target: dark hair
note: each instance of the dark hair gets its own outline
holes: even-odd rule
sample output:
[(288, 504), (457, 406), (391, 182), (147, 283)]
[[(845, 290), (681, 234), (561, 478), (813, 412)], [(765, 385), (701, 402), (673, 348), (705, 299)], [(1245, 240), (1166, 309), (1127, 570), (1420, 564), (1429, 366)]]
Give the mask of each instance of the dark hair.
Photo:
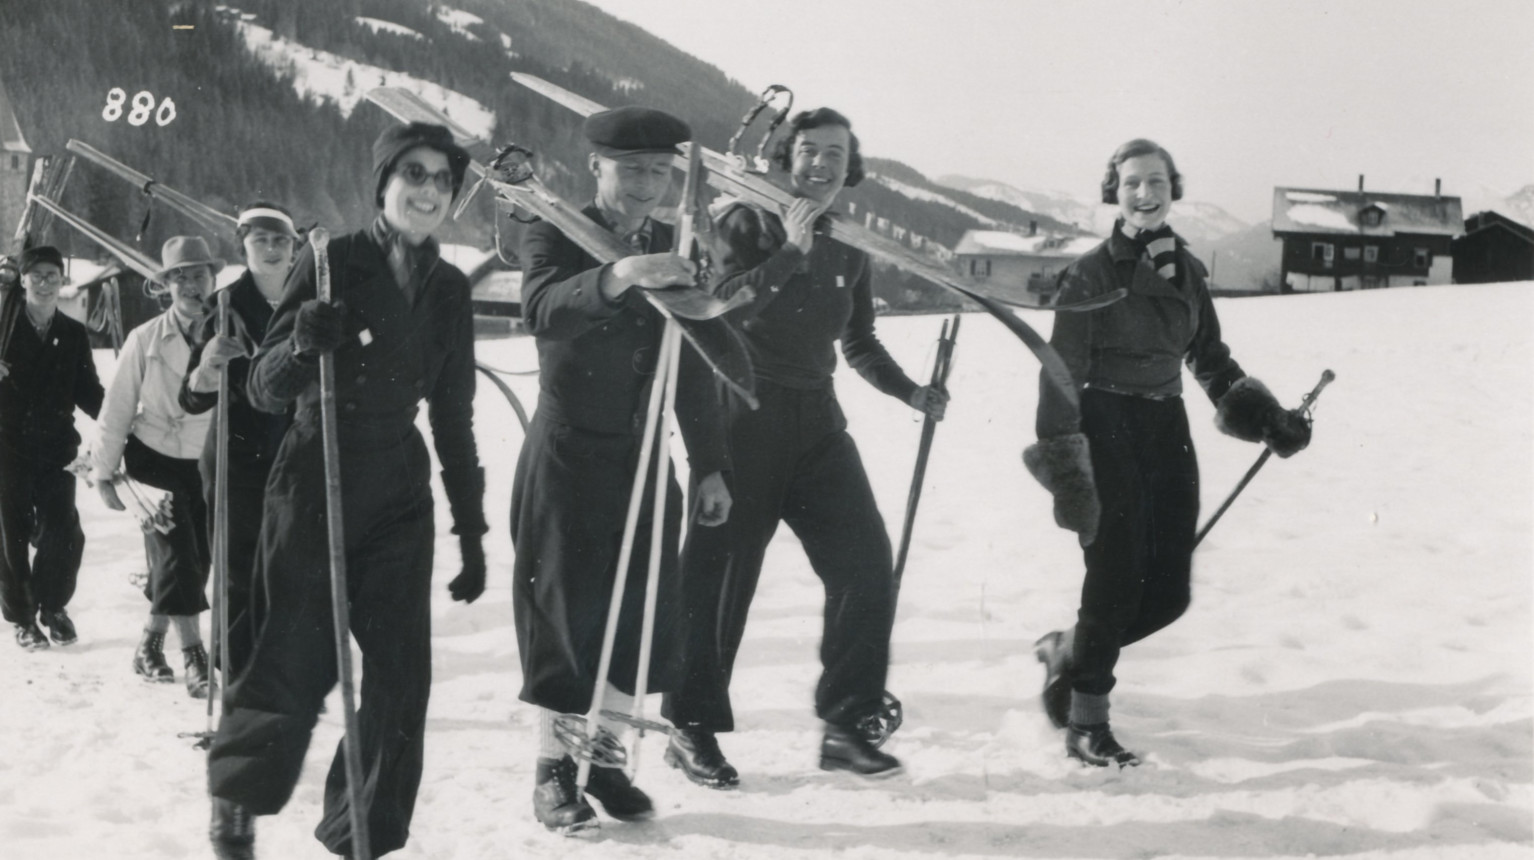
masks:
[(792, 170), (792, 153), (795, 140), (802, 131), (828, 125), (836, 125), (847, 129), (850, 141), (847, 175), (844, 187), (855, 187), (865, 176), (858, 137), (852, 130), (850, 120), (835, 110), (823, 107), (810, 111), (803, 111), (793, 117), (785, 134), (774, 145), (770, 162), (788, 173)]
[[(242, 214), (250, 209), (263, 208), (276, 210), (288, 216), (291, 221), (293, 217), (291, 211), (279, 204), (263, 200), (256, 200), (239, 207), (236, 214)], [(235, 234), (237, 243), (242, 259), (244, 254), (243, 241), (254, 228), (249, 224), (242, 224), (237, 226)]]
[(1168, 169), (1173, 201), (1181, 200), (1183, 194), (1182, 179), (1169, 152), (1158, 144), (1148, 139), (1138, 138), (1129, 141), (1118, 148), (1110, 159), (1101, 186), (1103, 204), (1118, 204), (1118, 168), (1124, 162), (1132, 158), (1148, 155), (1157, 155), (1163, 159)]

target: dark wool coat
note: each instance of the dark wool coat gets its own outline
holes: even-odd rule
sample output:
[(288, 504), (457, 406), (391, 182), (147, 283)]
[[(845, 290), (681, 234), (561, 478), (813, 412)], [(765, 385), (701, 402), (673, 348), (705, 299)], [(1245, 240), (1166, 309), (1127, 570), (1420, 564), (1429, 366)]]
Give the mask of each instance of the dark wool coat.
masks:
[(63, 468), (75, 458), (81, 438), (74, 424), (75, 407), (96, 419), (104, 401), (104, 392), (94, 362), (85, 325), (56, 310), (45, 340), (41, 340), (25, 316), (25, 291), (18, 287), (8, 290), (0, 307), (0, 319), (14, 321), (9, 332), (0, 335), (6, 342), (3, 359), (10, 367), (8, 378), (0, 382), (0, 435), (6, 444), (24, 448), (38, 468)]

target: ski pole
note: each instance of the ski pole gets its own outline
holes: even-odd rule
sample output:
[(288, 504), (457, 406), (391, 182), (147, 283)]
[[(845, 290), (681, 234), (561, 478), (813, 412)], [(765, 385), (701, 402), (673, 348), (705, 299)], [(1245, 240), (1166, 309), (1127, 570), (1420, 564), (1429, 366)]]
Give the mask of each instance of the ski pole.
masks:
[[(927, 464), (935, 432), (936, 420), (929, 415), (924, 420), (902, 531), (892, 577), (893, 585), (897, 599), (904, 568), (907, 558), (917, 508), (920, 498)], [(945, 390), (961, 316), (956, 314), (951, 323), (945, 319), (941, 332), (930, 387), (940, 390)]]
[[(360, 741), (355, 704), (349, 630), (349, 610), (342, 508), (339, 444), (337, 423), (334, 356), (332, 352), (322, 352), (319, 359), (322, 432), (329, 545), (330, 578), (338, 677), (341, 688), (344, 729), (343, 749), (352, 840), (352, 854), (363, 860), (371, 860), (365, 812), (361, 804), (362, 775)], [(331, 299), (331, 278), (328, 257), (328, 233), (322, 226), (310, 230), (309, 240), (315, 252), (317, 299), (328, 303)]]
[[(1197, 548), (1204, 538), (1225, 513), (1272, 455), (1271, 449), (1266, 446), (1255, 462), (1248, 470), (1230, 494), (1195, 536), (1192, 548)], [(1329, 369), (1323, 372), (1317, 385), (1303, 398), (1300, 408), (1308, 422), (1315, 401), (1327, 385), (1335, 379), (1335, 374)]]
[[(215, 578), (215, 596), (218, 602), (216, 641), (222, 685), (213, 680), (215, 674), (210, 672), (210, 693), (208, 703), (209, 727), (211, 733), (214, 692), (221, 689), (225, 697), (220, 702), (221, 713), (228, 710), (227, 697), (230, 671), (229, 622), (228, 598), (229, 594), (229, 464), (228, 460), (230, 391), (228, 363), (219, 372), (215, 438), (214, 570)], [(229, 290), (223, 290), (218, 293), (218, 331), (220, 336), (228, 338), (230, 331)]]

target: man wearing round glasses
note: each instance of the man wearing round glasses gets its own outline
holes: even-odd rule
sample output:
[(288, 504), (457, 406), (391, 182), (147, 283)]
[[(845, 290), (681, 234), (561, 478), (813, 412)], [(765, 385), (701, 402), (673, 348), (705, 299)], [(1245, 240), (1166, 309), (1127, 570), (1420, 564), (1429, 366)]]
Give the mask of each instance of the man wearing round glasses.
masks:
[[(251, 816), (277, 814), (296, 785), (320, 707), (337, 680), (329, 586), (329, 556), (318, 356), (333, 354), (351, 629), (362, 651), (363, 683), (358, 718), (370, 847), (375, 856), (396, 850), (406, 843), (422, 771), (426, 715), (431, 678), (431, 585), (435, 531), (429, 455), (414, 420), (425, 398), (441, 475), (461, 550), (462, 572), (447, 586), (454, 599), (473, 602), (485, 588), (483, 482), (473, 430), (475, 379), (472, 306), (468, 279), (440, 257), (436, 238), (462, 182), (470, 158), (443, 126), (413, 123), (386, 130), (372, 147), (378, 216), (370, 227), (329, 242), (333, 303), (318, 301), (313, 246), (299, 255), (252, 365), (247, 392), (253, 406), (274, 413), (293, 407), (294, 416), (268, 476), (257, 576), (265, 583), (265, 619), (247, 667), (229, 690), (230, 700), (209, 754), (209, 786), (213, 799), (212, 840), (218, 856), (249, 856), (255, 839)], [(335, 855), (353, 851), (344, 762), (339, 750), (332, 762), (316, 837)]]
[[(14, 626), (17, 644), (31, 652), (49, 647), (49, 639), (62, 646), (76, 641), (76, 630), (65, 609), (74, 592), (85, 541), (75, 502), (76, 480), (66, 469), (78, 452), (80, 437), (74, 425), (75, 408), (97, 417), (105, 394), (96, 372), (85, 325), (56, 310), (63, 279), (63, 256), (54, 247), (42, 246), (26, 250), (20, 263), (22, 290), (9, 290), (0, 306), (0, 614)], [(37, 622), (39, 615), (50, 636), (45, 637)]]

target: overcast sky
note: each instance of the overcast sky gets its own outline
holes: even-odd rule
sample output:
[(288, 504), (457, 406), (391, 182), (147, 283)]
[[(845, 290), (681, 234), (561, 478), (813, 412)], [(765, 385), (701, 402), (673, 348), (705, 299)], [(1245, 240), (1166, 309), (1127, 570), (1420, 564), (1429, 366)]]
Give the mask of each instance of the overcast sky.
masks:
[(1170, 149), (1187, 181), (1187, 198), (1217, 203), (1247, 222), (1269, 218), (1273, 185), (1352, 189), (1360, 172), (1373, 190), (1431, 194), (1434, 177), (1443, 178), (1445, 192), (1473, 199), (1508, 194), (1534, 181), (1534, 0), (1372, 0), (1356, 2), (1277, 0), (588, 0), (718, 67), (754, 91), (776, 82), (795, 90), (799, 106), (831, 105), (849, 114), (869, 153), (903, 160), (934, 178), (949, 172), (998, 179), (1026, 188), (1067, 191), (1090, 200), (1110, 152), (1127, 138), (1149, 136)]

